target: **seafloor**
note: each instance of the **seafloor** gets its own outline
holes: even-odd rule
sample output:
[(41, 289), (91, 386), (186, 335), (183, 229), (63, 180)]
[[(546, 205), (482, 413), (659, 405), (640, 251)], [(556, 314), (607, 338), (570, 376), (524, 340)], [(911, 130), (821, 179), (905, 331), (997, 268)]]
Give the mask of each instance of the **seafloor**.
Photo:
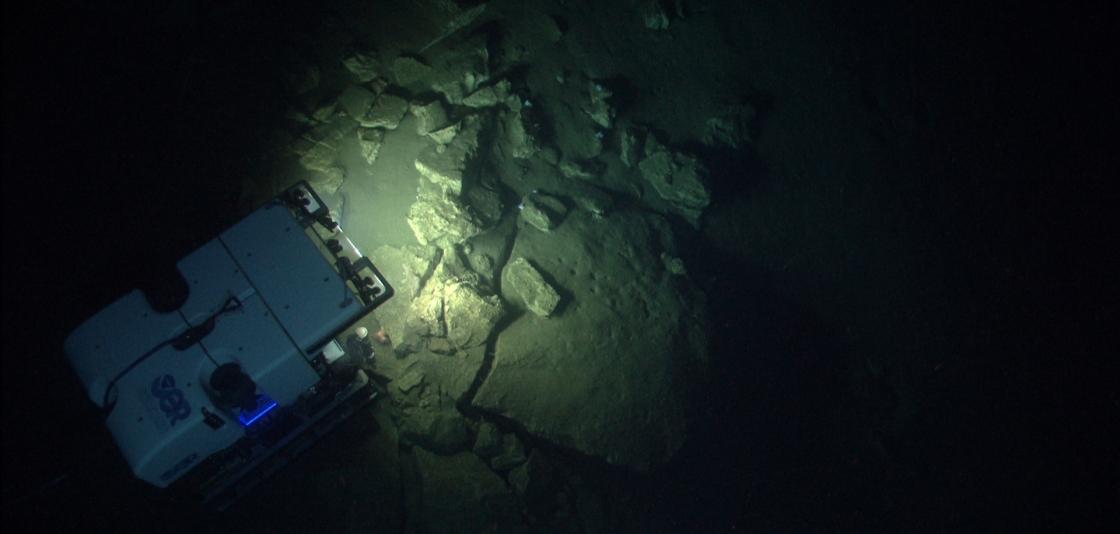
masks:
[[(1051, 359), (1030, 356), (1044, 344), (1042, 329), (1076, 306), (1080, 283), (1037, 284), (1059, 251), (1049, 242), (1073, 240), (1047, 202), (1055, 176), (1071, 179), (1102, 169), (1059, 95), (1082, 86), (1038, 74), (1071, 58), (1049, 45), (1065, 25), (1040, 38), (996, 8), (951, 9), (902, 3), (528, 0), (178, 3), (137, 8), (113, 2), (5, 12), (5, 251), (5, 531), (481, 532), (968, 531), (1058, 525), (1067, 514), (1096, 522), (1116, 484), (1075, 482), (1097, 474), (1092, 457), (1117, 465), (1102, 436), (1081, 436), (1077, 454), (1058, 453), (1069, 408), (1099, 405), (1078, 396), (1040, 396), (1046, 378), (1083, 385), (1081, 369), (1056, 372)], [(88, 316), (298, 180), (308, 180), (398, 293), (358, 324), (385, 335), (370, 369), (381, 393), (378, 400), (233, 509), (217, 516), (134, 482), (61, 355), (61, 338)], [(1084, 40), (1059, 39), (1080, 51), (1090, 49), (1097, 25), (1071, 25)], [(1078, 272), (1087, 281), (1102, 273), (1095, 263)], [(1068, 338), (1070, 355), (1091, 336)], [(1096, 213), (1085, 209), (1077, 223), (1092, 225)]]

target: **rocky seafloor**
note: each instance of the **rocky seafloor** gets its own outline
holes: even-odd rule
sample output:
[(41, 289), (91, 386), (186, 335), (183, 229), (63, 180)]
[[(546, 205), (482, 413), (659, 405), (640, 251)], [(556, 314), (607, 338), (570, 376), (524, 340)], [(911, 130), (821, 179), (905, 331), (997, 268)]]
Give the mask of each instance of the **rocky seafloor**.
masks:
[[(341, 500), (352, 503), (338, 523), (356, 531), (391, 517), (395, 527), (429, 532), (556, 529), (595, 532), (612, 528), (603, 489), (594, 480), (604, 471), (651, 472), (670, 460), (688, 437), (687, 396), (703, 382), (707, 357), (706, 297), (690, 277), (676, 242), (695, 238), (700, 218), (711, 200), (704, 161), (685, 146), (735, 150), (749, 144), (753, 107), (738, 100), (704, 106), (692, 139), (670, 134), (636, 115), (632, 82), (581, 60), (560, 11), (501, 2), (464, 7), (447, 2), (423, 2), (415, 6), (432, 40), (391, 38), (358, 30), (359, 12), (326, 19), (332, 48), (311, 37), (288, 63), (290, 106), (287, 127), (271, 133), (268, 179), (250, 178), (243, 203), (252, 206), (297, 180), (308, 180), (332, 207), (333, 214), (396, 289), (395, 296), (358, 324), (387, 335), (371, 368), (384, 393), (370, 415), (379, 423), (366, 453), (315, 477), (364, 480)], [(683, 12), (666, 11), (655, 1), (630, 12), (634, 23), (657, 40)]]

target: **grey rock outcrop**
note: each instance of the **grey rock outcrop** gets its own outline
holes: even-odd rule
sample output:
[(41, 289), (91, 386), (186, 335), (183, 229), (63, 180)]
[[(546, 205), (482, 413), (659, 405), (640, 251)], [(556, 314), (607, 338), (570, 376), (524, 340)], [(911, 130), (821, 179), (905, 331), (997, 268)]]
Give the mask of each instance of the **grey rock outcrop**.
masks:
[(508, 262), (503, 270), (502, 277), (503, 291), (516, 297), (530, 311), (541, 317), (548, 317), (556, 308), (560, 300), (560, 296), (553, 287), (548, 284), (537, 270), (524, 257), (518, 257)]
[[(674, 248), (668, 225), (661, 217), (620, 210), (601, 217), (571, 217), (550, 233), (519, 232), (510, 257), (524, 257), (554, 278), (556, 283), (572, 295), (562, 314), (546, 318), (524, 313), (509, 325), (497, 337), (492, 368), (471, 401), (474, 407), (518, 421), (529, 432), (554, 443), (642, 471), (668, 460), (683, 443), (685, 432), (685, 390), (690, 378), (703, 367), (707, 343), (703, 330), (704, 296), (685, 278), (671, 281), (659, 255)], [(503, 283), (502, 291), (508, 300), (517, 299)]]

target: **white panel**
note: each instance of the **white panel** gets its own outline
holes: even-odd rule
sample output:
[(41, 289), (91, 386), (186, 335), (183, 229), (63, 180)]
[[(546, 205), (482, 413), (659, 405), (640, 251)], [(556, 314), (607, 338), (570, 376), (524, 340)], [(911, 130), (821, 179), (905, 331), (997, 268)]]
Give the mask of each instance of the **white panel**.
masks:
[(316, 344), (324, 342), (335, 332), (359, 317), (362, 308), (333, 267), (326, 260), (283, 204), (269, 204), (259, 209), (222, 235), (221, 239), (231, 252), (233, 258), (290, 335), (305, 352), (318, 348)]

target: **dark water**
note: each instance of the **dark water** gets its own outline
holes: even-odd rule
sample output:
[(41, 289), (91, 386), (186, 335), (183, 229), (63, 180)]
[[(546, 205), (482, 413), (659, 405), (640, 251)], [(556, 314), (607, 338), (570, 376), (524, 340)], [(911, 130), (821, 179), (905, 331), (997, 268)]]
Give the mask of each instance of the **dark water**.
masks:
[[(636, 530), (785, 531), (1058, 529), (1079, 523), (1099, 531), (1118, 500), (1118, 447), (1107, 438), (1119, 408), (1110, 352), (1098, 339), (1116, 321), (1114, 268), (1105, 239), (1113, 154), (1098, 149), (1116, 115), (1115, 95), (1104, 83), (1109, 54), (1103, 30), (1116, 27), (1115, 8), (1056, 13), (946, 6), (836, 6), (822, 1), (803, 10), (828, 26), (836, 66), (856, 80), (850, 115), (877, 120), (875, 154), (870, 173), (820, 170), (794, 177), (757, 152), (712, 155), (715, 201), (704, 234), (685, 251), (691, 274), (710, 295), (714, 380), (695, 393), (695, 427), (688, 445), (666, 469), (641, 482), (624, 476), (609, 483), (635, 486), (624, 520)], [(169, 530), (217, 525), (151, 493), (132, 479), (62, 359), (59, 342), (74, 326), (153, 271), (214, 235), (233, 220), (240, 179), (259, 170), (260, 133), (271, 130), (287, 105), (276, 86), (278, 49), (316, 11), (247, 4), (237, 9), (126, 9), (96, 3), (25, 11), (5, 6), (4, 269), (4, 513), (6, 529), (28, 518), (49, 526), (106, 529), (142, 524)], [(760, 94), (763, 135), (775, 115), (790, 95)], [(749, 17), (753, 4), (727, 11)], [(816, 193), (842, 187), (843, 196)]]

